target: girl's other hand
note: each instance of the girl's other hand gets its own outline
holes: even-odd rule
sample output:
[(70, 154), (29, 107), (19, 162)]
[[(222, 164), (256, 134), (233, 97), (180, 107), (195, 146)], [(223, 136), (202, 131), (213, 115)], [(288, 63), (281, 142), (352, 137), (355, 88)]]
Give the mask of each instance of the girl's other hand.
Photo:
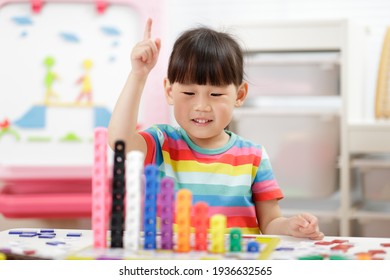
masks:
[(324, 238), (324, 234), (319, 231), (318, 220), (316, 217), (308, 213), (304, 213), (288, 218), (288, 229), (289, 235), (296, 237), (303, 238), (308, 238), (314, 240), (321, 240)]

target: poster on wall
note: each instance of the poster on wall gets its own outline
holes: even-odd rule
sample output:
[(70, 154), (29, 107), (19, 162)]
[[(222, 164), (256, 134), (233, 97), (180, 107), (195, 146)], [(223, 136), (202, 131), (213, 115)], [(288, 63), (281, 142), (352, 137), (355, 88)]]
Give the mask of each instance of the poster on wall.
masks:
[(34, 12), (30, 3), (12, 3), (0, 5), (0, 166), (57, 165), (76, 165), (91, 164), (93, 152), (93, 132), (96, 127), (107, 127), (113, 108), (130, 70), (130, 56), (131, 48), (142, 36), (143, 28), (142, 13), (131, 5), (116, 4), (98, 8), (95, 2), (65, 3), (46, 3), (39, 10)]

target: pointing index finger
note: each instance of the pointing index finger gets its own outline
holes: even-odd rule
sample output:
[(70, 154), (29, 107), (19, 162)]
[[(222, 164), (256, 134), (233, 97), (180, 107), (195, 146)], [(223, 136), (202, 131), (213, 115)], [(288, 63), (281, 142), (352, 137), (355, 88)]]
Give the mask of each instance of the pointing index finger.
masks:
[(144, 40), (147, 40), (151, 38), (151, 34), (152, 20), (151, 18), (147, 18), (149, 19), (147, 20), (144, 32)]

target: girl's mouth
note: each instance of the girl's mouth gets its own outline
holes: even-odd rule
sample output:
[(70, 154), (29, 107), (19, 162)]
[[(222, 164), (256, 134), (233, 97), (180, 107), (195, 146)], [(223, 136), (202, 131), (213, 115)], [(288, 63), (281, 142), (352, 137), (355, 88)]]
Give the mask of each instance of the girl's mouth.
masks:
[(206, 119), (192, 119), (192, 121), (199, 125), (204, 125), (208, 123), (212, 122), (212, 120)]

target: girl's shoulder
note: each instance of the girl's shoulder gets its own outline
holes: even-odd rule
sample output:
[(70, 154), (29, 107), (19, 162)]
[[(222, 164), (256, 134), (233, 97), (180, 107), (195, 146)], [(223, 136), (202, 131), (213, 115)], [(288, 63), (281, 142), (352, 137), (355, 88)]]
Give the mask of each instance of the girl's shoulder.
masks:
[(256, 149), (261, 150), (263, 149), (263, 145), (262, 145), (251, 140), (243, 137), (234, 133), (235, 132), (231, 132), (230, 131), (231, 135), (236, 135), (236, 137), (235, 146), (241, 148), (252, 148)]

